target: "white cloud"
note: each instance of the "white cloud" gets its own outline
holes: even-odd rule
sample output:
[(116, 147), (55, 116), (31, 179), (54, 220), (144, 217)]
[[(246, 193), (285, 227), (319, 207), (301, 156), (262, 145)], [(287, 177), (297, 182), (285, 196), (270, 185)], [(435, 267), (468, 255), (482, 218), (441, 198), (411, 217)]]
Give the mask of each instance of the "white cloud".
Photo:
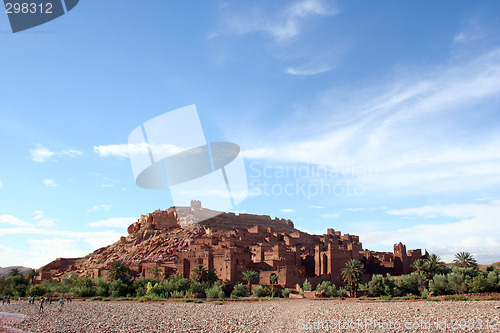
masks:
[(35, 146), (36, 147), (29, 150), (31, 160), (37, 162), (45, 162), (50, 160), (54, 161), (60, 159), (64, 157), (69, 157), (74, 158), (79, 157), (83, 153), (80, 151), (70, 149), (59, 151), (60, 152), (53, 151), (46, 147), (37, 143)]
[(34, 220), (37, 220), (37, 225), (43, 227), (49, 227), (51, 228), (56, 226), (55, 221), (57, 220), (48, 218), (44, 212), (40, 210), (36, 210), (38, 211), (35, 211)]
[(112, 207), (112, 205), (102, 204), (100, 205), (95, 205), (91, 208), (85, 211), (88, 212), (105, 211), (109, 211)]
[(28, 239), (27, 242), (29, 246), (29, 251), (27, 252), (33, 256), (31, 257), (27, 255), (26, 262), (29, 267), (40, 267), (60, 257), (69, 258), (82, 257), (89, 253), (81, 249), (78, 243), (74, 239), (60, 238), (49, 238), (40, 240), (34, 239)]
[(321, 66), (319, 67), (289, 67), (284, 70), (285, 73), (293, 75), (300, 75), (304, 76), (309, 75), (314, 75), (330, 71), (334, 68), (331, 66)]
[(326, 218), (336, 218), (340, 216), (342, 214), (338, 213), (331, 213), (327, 214), (321, 214), (321, 217)]
[(52, 228), (56, 226), (55, 220), (53, 219), (40, 219), (37, 223), (37, 225), (43, 227), (47, 227)]
[[(500, 230), (498, 226), (498, 216), (500, 216), (500, 201), (494, 201), (488, 204), (458, 204), (431, 206), (393, 210), (389, 210), (388, 214), (406, 217), (414, 216), (435, 219), (425, 223), (417, 223), (413, 225), (399, 228), (389, 231), (375, 231), (366, 233), (363, 229), (351, 231), (360, 235), (365, 247), (379, 249), (390, 249), (394, 243), (401, 241), (407, 245), (407, 249), (418, 248), (426, 249), (430, 252), (440, 254), (448, 263), (452, 260), (455, 253), (462, 251), (467, 251), (472, 253), (480, 263), (487, 264), (498, 261), (498, 254), (500, 250)], [(441, 223), (441, 218), (453, 218), (457, 221)]]
[(24, 221), (12, 215), (0, 215), (0, 223), (6, 223), (14, 226), (25, 227), (31, 227), (32, 225), (33, 224)]
[(461, 42), (465, 40), (466, 38), (465, 34), (463, 31), (461, 32), (456, 35), (455, 34), (454, 41), (457, 42)]
[[(0, 236), (9, 235), (25, 235), (48, 236), (64, 237), (66, 238), (84, 241), (90, 245), (94, 249), (111, 244), (119, 240), (121, 234), (115, 231), (110, 230), (106, 231), (79, 232), (63, 230), (50, 230), (35, 227), (30, 224), (12, 228), (0, 228)], [(0, 222), (2, 221), (0, 215)]]
[(59, 185), (55, 183), (56, 182), (52, 179), (45, 179), (42, 181), (46, 186), (53, 187), (59, 187)]
[(40, 210), (36, 210), (34, 214), (34, 219), (37, 220), (43, 218), (45, 216), (44, 212)]
[(294, 213), (295, 211), (294, 209), (286, 208), (284, 209), (279, 209), (280, 212), (287, 214)]
[(106, 157), (110, 156), (119, 157), (129, 157), (129, 145), (127, 144), (114, 144), (110, 145), (103, 145), (95, 146), (93, 147), (93, 151), (101, 157)]
[(325, 207), (324, 206), (311, 205), (308, 207), (312, 208), (319, 209), (324, 209)]
[(2, 188), (3, 184), (0, 180), (0, 188)]
[[(283, 122), (286, 126), (267, 132), (254, 150), (251, 143), (246, 145), (252, 153), (244, 156), (248, 158), (260, 158), (283, 163), (306, 163), (337, 168), (361, 168), (377, 170), (374, 176), (362, 179), (363, 185), (377, 191), (392, 189), (408, 189), (415, 193), (440, 192), (480, 189), (500, 184), (500, 132), (493, 125), (479, 130), (469, 125), (471, 108), (475, 110), (476, 119), (483, 117), (479, 113), (495, 112), (495, 102), (500, 96), (500, 49), (496, 49), (472, 59), (440, 68), (436, 68), (380, 80), (374, 85), (345, 90), (333, 89), (320, 93), (316, 101), (309, 105), (298, 107), (304, 114)], [(244, 145), (245, 137), (236, 140)], [(489, 125), (495, 124), (493, 119)]]
[[(224, 19), (227, 25), (225, 33), (241, 35), (258, 32), (262, 32), (273, 37), (276, 41), (283, 41), (288, 40), (300, 34), (307, 18), (322, 16), (334, 16), (339, 12), (329, 3), (317, 0), (305, 0), (296, 2), (280, 12), (271, 14), (252, 8), (248, 8), (244, 13), (236, 14), (232, 13)], [(222, 34), (220, 33), (212, 33), (209, 37), (214, 38)], [(229, 6), (225, 6), (223, 10), (228, 10)]]
[(311, 0), (307, 0), (305, 1), (298, 1), (286, 10), (281, 20), (277, 22), (269, 22), (264, 29), (278, 39), (287, 39), (292, 38), (299, 34), (303, 19), (310, 16), (332, 16), (338, 13), (336, 9), (328, 6), (321, 1)]
[(137, 144), (122, 144), (100, 145), (93, 147), (93, 151), (101, 157), (121, 157), (125, 158), (131, 155), (148, 154), (149, 149), (154, 155), (168, 156), (176, 154), (187, 150), (183, 147), (167, 144), (160, 144), (154, 145), (143, 143), (139, 143)]
[(129, 226), (131, 224), (137, 221), (137, 218), (127, 217), (129, 218), (116, 217), (118, 218), (111, 218), (104, 220), (92, 222), (88, 223), (89, 226), (95, 228), (102, 227), (121, 228), (125, 228)]

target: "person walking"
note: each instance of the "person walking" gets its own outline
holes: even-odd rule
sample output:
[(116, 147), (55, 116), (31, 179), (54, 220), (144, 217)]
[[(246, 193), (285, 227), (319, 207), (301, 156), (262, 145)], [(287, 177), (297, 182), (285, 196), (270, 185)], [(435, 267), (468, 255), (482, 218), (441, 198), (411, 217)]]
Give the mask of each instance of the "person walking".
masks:
[(45, 299), (42, 297), (41, 300), (39, 311), (39, 313), (43, 313), (44, 309), (44, 307), (43, 307)]
[(62, 311), (63, 306), (65, 302), (64, 298), (61, 298), (59, 302), (60, 305), (59, 310), (60, 311)]

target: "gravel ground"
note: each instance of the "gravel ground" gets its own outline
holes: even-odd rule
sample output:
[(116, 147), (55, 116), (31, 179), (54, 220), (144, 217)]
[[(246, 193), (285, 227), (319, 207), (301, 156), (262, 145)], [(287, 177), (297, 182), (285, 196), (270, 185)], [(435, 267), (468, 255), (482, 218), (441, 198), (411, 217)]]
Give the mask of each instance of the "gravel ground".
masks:
[(359, 302), (355, 300), (331, 300), (284, 299), (256, 302), (226, 302), (220, 306), (211, 302), (197, 303), (167, 302), (144, 303), (126, 302), (74, 302), (65, 305), (61, 312), (57, 303), (46, 307), (44, 313), (38, 315), (38, 305), (29, 305), (25, 303), (16, 303), (0, 307), (0, 312), (5, 312), (28, 315), (26, 320), (19, 322), (10, 322), (9, 325), (28, 332), (240, 332), (318, 332), (322, 331), (409, 332), (500, 332), (500, 301), (434, 302), (421, 301), (411, 302)]

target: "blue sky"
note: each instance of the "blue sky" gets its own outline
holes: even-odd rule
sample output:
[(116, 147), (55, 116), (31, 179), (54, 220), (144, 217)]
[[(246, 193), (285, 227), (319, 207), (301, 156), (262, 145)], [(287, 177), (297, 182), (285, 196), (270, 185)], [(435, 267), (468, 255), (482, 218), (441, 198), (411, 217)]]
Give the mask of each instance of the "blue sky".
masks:
[(127, 152), (127, 137), (133, 129), (153, 117), (195, 103), (208, 141), (236, 142), (243, 150), (250, 193), (233, 211), (263, 214), (291, 219), (300, 230), (323, 234), (328, 227), (359, 235), (365, 249), (392, 250), (393, 243), (401, 241), (409, 248), (425, 248), (450, 262), (457, 251), (471, 251), (481, 263), (499, 262), (500, 240), (500, 41), (499, 2), (491, 1), (399, 2), (300, 1), (292, 2), (175, 2), (154, 0), (142, 3), (84, 0), (69, 13), (47, 24), (13, 35), (6, 15), (0, 14), (0, 58), (2, 65), (0, 84), (0, 254), (0, 266), (19, 265), (38, 267), (58, 257), (81, 256), (117, 240), (141, 214), (170, 207), (173, 203), (169, 190), (145, 190), (135, 185)]

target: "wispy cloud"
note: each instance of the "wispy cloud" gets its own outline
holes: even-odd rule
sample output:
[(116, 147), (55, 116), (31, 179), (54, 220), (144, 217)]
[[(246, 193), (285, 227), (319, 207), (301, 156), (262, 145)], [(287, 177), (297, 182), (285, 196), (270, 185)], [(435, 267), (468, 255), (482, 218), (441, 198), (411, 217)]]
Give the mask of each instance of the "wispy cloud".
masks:
[(81, 151), (69, 149), (60, 151), (53, 151), (46, 147), (40, 144), (36, 144), (35, 147), (29, 150), (31, 160), (37, 162), (43, 163), (49, 161), (55, 161), (62, 158), (67, 157), (75, 158), (82, 155)]
[[(300, 34), (308, 18), (320, 16), (335, 16), (339, 11), (330, 3), (318, 0), (306, 0), (304, 1), (298, 1), (277, 13), (270, 14), (254, 8), (247, 8), (244, 13), (237, 14), (230, 12), (225, 18), (225, 22), (227, 26), (225, 33), (242, 35), (252, 33), (261, 32), (272, 37), (278, 41), (283, 41), (288, 40)], [(214, 38), (221, 35), (221, 33), (212, 33), (207, 36)], [(231, 6), (226, 6), (222, 10), (229, 10)]]
[[(89, 244), (94, 249), (111, 244), (117, 241), (122, 234), (115, 231), (108, 230), (106, 231), (93, 231), (89, 232), (85, 231), (80, 232), (76, 231), (61, 230), (57, 230), (41, 228), (29, 224), (10, 228), (0, 228), (0, 236), (9, 235), (27, 235), (46, 236), (52, 236), (61, 237), (83, 241)], [(2, 219), (0, 214), (0, 224)]]
[(295, 211), (294, 209), (286, 208), (284, 209), (279, 209), (280, 212), (287, 214), (294, 213)]
[(112, 205), (102, 204), (100, 205), (95, 205), (91, 207), (92, 208), (86, 210), (86, 212), (90, 212), (105, 211), (109, 211), (112, 207)]
[[(460, 251), (469, 251), (482, 263), (490, 263), (498, 261), (498, 254), (500, 250), (500, 230), (498, 226), (498, 216), (500, 216), (500, 201), (494, 201), (487, 204), (458, 204), (416, 207), (388, 211), (388, 214), (404, 217), (422, 217), (432, 219), (425, 223), (420, 222), (412, 226), (400, 228), (394, 228), (390, 231), (375, 231), (367, 233), (363, 230), (352, 230), (359, 234), (367, 248), (389, 249), (395, 243), (401, 241), (407, 244), (407, 248), (422, 247), (433, 253), (437, 253), (449, 262), (453, 259), (454, 254)], [(457, 220), (450, 222), (441, 222), (443, 217)]]
[[(338, 168), (361, 167), (378, 170), (375, 177), (364, 179), (365, 185), (378, 190), (390, 188), (410, 188), (414, 191), (455, 191), (463, 189), (488, 187), (500, 183), (500, 149), (500, 123), (488, 116), (496, 105), (491, 103), (500, 96), (500, 49), (496, 49), (472, 59), (453, 64), (445, 68), (432, 68), (424, 72), (410, 74), (380, 81), (375, 85), (342, 92), (338, 89), (326, 91), (318, 95), (317, 102), (307, 106), (304, 115), (269, 133), (267, 145), (260, 142), (258, 148), (253, 149), (251, 144), (246, 145), (251, 153), (247, 157), (262, 158), (283, 163), (310, 163)], [(481, 103), (482, 108), (475, 111), (476, 118), (482, 116), (477, 112), (484, 112), (484, 121), (479, 132), (477, 127), (469, 127), (470, 108), (475, 108), (475, 103)], [(244, 137), (237, 142), (245, 142)], [(473, 135), (475, 140), (468, 140)]]
[(327, 214), (321, 214), (321, 217), (324, 218), (330, 219), (333, 218), (337, 218), (342, 214), (338, 213), (329, 213)]
[(126, 218), (119, 217), (115, 218), (111, 218), (104, 220), (97, 221), (88, 223), (89, 226), (95, 228), (102, 227), (121, 228), (125, 228), (129, 226), (131, 224), (137, 221), (137, 218), (130, 217)]
[(331, 66), (318, 66), (312, 67), (306, 66), (308, 67), (289, 67), (284, 70), (285, 73), (293, 75), (300, 75), (305, 76), (310, 75), (314, 75), (330, 71), (334, 68)]
[(36, 210), (38, 211), (35, 211), (33, 219), (37, 221), (37, 225), (43, 227), (48, 227), (52, 228), (56, 226), (55, 222), (57, 220), (48, 218), (44, 212), (40, 210)]
[(118, 144), (102, 145), (94, 146), (93, 151), (101, 157), (121, 157), (125, 158), (131, 155), (143, 154), (149, 150), (155, 155), (168, 156), (183, 152), (185, 148), (173, 145), (167, 144), (155, 144), (157, 145), (143, 143), (141, 144)]
[(0, 215), (0, 223), (4, 223), (9, 224), (14, 226), (25, 227), (30, 227), (34, 226), (30, 223), (24, 221), (12, 215)]
[(324, 206), (311, 205), (308, 207), (312, 208), (317, 209), (324, 209), (325, 207)]
[(46, 186), (51, 187), (59, 187), (59, 185), (52, 179), (43, 179), (42, 181)]

